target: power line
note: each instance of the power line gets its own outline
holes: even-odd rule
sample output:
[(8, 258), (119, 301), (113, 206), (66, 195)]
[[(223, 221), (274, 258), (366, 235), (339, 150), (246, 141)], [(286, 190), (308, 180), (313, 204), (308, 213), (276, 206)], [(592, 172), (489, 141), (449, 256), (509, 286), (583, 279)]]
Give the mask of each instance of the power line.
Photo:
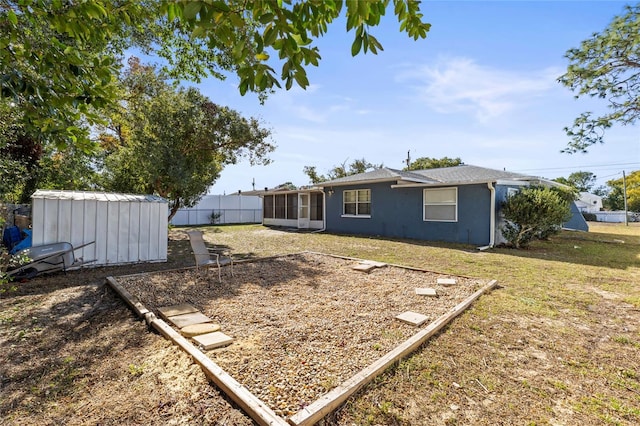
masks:
[(516, 170), (519, 172), (548, 171), (560, 171), (574, 169), (591, 169), (607, 167), (630, 166), (640, 166), (640, 163), (637, 162), (633, 163), (621, 163), (599, 164), (592, 165), (574, 166), (557, 167), (547, 168), (526, 169)]
[(623, 172), (618, 172), (616, 173), (604, 176), (599, 176), (598, 175), (597, 180), (605, 179), (611, 177), (620, 175)]

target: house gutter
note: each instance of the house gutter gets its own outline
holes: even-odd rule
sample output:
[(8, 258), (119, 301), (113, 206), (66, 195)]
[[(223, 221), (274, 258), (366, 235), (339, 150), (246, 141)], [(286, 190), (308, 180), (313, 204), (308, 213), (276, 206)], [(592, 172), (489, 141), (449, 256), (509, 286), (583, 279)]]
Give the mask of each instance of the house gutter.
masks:
[(496, 195), (495, 188), (491, 182), (487, 182), (487, 185), (490, 192), (490, 204), (491, 208), (490, 213), (490, 237), (489, 244), (486, 246), (478, 247), (479, 250), (485, 250), (494, 247), (495, 241), (496, 220), (495, 213), (496, 210), (495, 206), (496, 202)]

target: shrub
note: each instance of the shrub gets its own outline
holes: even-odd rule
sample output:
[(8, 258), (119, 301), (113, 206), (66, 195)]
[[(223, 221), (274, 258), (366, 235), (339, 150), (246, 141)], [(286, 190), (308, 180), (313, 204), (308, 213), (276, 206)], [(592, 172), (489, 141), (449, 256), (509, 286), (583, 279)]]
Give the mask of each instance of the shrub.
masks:
[(509, 196), (501, 207), (507, 223), (501, 229), (503, 235), (510, 245), (516, 248), (526, 248), (533, 239), (546, 239), (560, 231), (562, 223), (567, 221), (571, 216), (570, 203), (573, 199), (573, 193), (557, 188), (552, 188), (540, 186), (530, 186), (522, 189), (514, 195)]
[(585, 220), (588, 221), (593, 221), (593, 222), (597, 221), (597, 217), (596, 214), (592, 213), (583, 212), (582, 214)]
[(218, 212), (212, 211), (209, 217), (210, 224), (214, 225), (215, 224), (219, 223), (221, 216), (221, 212)]

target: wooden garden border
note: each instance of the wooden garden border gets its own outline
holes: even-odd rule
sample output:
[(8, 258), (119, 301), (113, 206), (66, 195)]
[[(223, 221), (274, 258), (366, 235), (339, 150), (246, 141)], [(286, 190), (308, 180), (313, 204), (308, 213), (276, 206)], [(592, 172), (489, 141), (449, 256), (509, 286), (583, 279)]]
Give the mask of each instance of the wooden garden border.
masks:
[(125, 301), (139, 317), (143, 317), (149, 326), (154, 328), (166, 338), (172, 341), (193, 358), (196, 363), (200, 365), (206, 376), (220, 389), (242, 408), (249, 416), (259, 424), (265, 426), (288, 426), (287, 422), (272, 411), (264, 402), (257, 398), (213, 361), (165, 322), (158, 318), (133, 296), (112, 277), (107, 277), (106, 281)]
[(347, 380), (289, 418), (289, 423), (296, 426), (312, 425), (333, 411), (353, 394), (380, 374), (397, 361), (413, 352), (456, 317), (469, 307), (477, 298), (497, 285), (497, 280), (493, 280), (486, 285), (434, 321), (426, 328), (417, 333), (385, 355)]
[[(248, 415), (260, 425), (292, 426), (306, 426), (314, 424), (329, 414), (356, 392), (384, 371), (394, 363), (413, 352), (465, 310), (479, 297), (497, 286), (497, 280), (493, 280), (404, 342), (347, 380), (289, 418), (288, 422), (281, 418), (262, 401), (254, 395), (163, 320), (158, 318), (137, 299), (118, 283), (114, 277), (107, 277), (106, 281), (138, 316), (144, 319), (149, 327), (153, 327), (166, 338), (172, 341), (193, 358), (201, 367), (208, 378), (243, 409)], [(286, 255), (243, 260), (234, 263), (246, 263), (309, 253), (357, 261), (363, 261), (361, 259), (308, 251)], [(426, 272), (435, 272), (427, 270), (399, 265), (386, 264), (390, 266)], [(138, 276), (146, 273), (124, 275), (121, 277)], [(168, 272), (169, 270), (150, 272), (150, 274)], [(182, 269), (195, 269), (187, 267)]]

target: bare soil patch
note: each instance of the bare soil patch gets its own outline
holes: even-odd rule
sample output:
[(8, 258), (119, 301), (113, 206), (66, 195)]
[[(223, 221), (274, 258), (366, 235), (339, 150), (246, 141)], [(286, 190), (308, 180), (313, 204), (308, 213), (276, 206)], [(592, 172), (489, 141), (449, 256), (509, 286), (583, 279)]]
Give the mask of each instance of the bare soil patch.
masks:
[[(221, 284), (215, 272), (189, 270), (118, 278), (118, 282), (147, 307), (157, 313), (157, 308), (183, 303), (190, 303), (223, 327), (222, 331), (237, 340), (226, 348), (208, 351), (207, 355), (281, 416), (290, 416), (385, 354), (417, 332), (419, 328), (396, 320), (395, 316), (408, 310), (429, 315), (429, 322), (444, 314), (487, 282), (456, 276), (457, 284), (448, 286), (438, 285), (436, 279), (451, 276), (390, 266), (375, 269), (368, 274), (351, 269), (359, 262), (319, 254), (305, 253), (235, 265), (234, 277), (226, 267)], [(439, 297), (425, 297), (414, 294), (417, 287), (435, 287)]]

